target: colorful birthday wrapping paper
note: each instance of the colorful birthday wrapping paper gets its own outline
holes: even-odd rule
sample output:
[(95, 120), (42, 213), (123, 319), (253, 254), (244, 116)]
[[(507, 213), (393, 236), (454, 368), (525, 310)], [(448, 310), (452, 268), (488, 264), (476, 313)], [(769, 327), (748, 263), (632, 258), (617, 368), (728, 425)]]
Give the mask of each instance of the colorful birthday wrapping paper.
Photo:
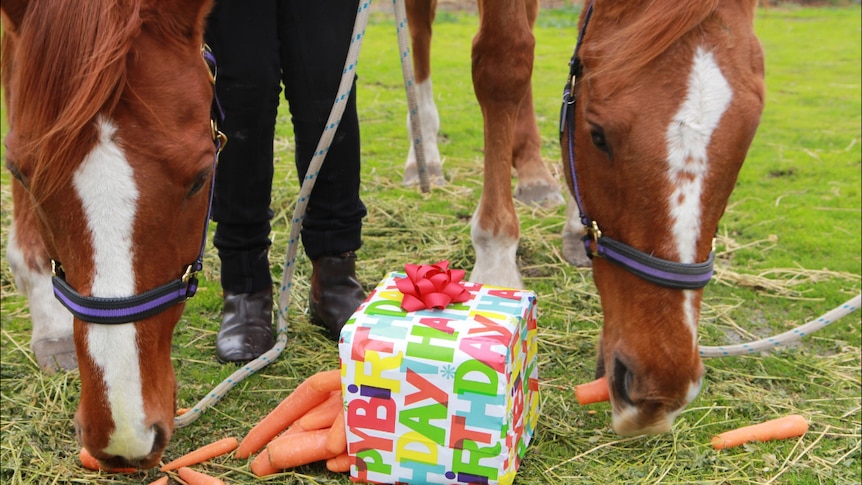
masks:
[(535, 429), (539, 412), (537, 353), (536, 293), (460, 281), (470, 294), (468, 301), (452, 303), (442, 309), (425, 309), (409, 312), (400, 307), (403, 296), (395, 282), (405, 275), (393, 272), (379, 284), (342, 330), (339, 346), (352, 481), (395, 484), (511, 484)]

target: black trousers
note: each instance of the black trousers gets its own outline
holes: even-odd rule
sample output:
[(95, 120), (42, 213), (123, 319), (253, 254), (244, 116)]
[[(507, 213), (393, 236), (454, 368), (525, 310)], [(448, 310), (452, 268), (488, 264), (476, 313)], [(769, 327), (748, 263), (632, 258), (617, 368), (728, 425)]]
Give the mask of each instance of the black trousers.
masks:
[[(350, 42), (359, 0), (217, 0), (208, 20), (205, 37), (218, 62), (217, 94), (226, 116), (221, 128), (229, 138), (217, 167), (213, 217), (217, 224), (214, 240), (222, 265), (221, 281), (224, 291), (246, 293), (259, 291), (272, 285), (267, 253), (270, 245), (271, 193), (273, 178), (273, 137), (282, 84), (293, 124), (297, 171), (300, 183), (304, 178), (336, 96)], [(301, 237), (306, 255), (312, 260), (356, 250), (361, 246), (361, 224), (367, 210), (359, 196), (360, 172), (360, 144), (355, 80), (346, 108), (315, 184), (302, 225)]]

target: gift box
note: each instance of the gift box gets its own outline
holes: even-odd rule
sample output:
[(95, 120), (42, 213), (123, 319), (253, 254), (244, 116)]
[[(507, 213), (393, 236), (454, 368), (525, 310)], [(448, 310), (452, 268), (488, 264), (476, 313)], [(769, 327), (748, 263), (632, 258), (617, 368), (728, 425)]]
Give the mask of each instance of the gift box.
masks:
[(404, 296), (397, 283), (406, 274), (393, 272), (378, 285), (342, 329), (339, 345), (351, 480), (361, 482), (399, 484), (510, 484), (534, 432), (539, 411), (537, 352), (536, 293), (467, 282), (458, 282), (465, 294), (443, 308), (430, 308), (408, 311), (401, 307)]

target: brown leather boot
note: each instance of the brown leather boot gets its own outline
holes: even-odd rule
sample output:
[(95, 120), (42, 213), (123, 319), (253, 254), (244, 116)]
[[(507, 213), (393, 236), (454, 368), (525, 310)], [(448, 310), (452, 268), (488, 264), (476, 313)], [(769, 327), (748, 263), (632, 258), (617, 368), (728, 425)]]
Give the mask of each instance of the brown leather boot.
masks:
[(338, 256), (322, 257), (312, 262), (313, 266), (309, 299), (309, 313), (313, 323), (326, 329), (331, 339), (338, 341), (341, 329), (358, 307), (367, 297), (355, 274), (355, 267), (356, 255), (351, 251)]
[(271, 287), (254, 293), (240, 293), (224, 292), (224, 315), (216, 342), (216, 352), (218, 360), (223, 363), (230, 362), (247, 362), (253, 360), (274, 346), (274, 340), (272, 322), (272, 314), (273, 300)]

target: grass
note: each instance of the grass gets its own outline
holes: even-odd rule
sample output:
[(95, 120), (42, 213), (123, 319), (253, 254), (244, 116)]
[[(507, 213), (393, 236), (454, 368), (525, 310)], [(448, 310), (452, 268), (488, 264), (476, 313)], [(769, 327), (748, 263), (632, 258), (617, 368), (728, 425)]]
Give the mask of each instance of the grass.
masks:
[[(523, 237), (518, 252), (526, 285), (539, 294), (539, 340), (542, 411), (536, 436), (518, 473), (517, 484), (596, 483), (859, 483), (862, 479), (862, 384), (859, 313), (853, 314), (789, 349), (772, 354), (708, 360), (704, 390), (678, 419), (671, 433), (655, 437), (621, 438), (610, 431), (608, 405), (576, 406), (573, 385), (591, 379), (601, 318), (599, 299), (589, 271), (568, 267), (559, 254), (564, 211), (519, 207)], [(862, 270), (860, 214), (860, 6), (845, 8), (770, 8), (757, 14), (756, 28), (766, 49), (768, 96), (762, 123), (720, 227), (718, 277), (706, 288), (700, 342), (709, 345), (747, 340), (784, 331), (818, 316), (859, 293)], [(399, 184), (407, 145), (405, 134), (406, 107), (392, 21), (377, 13), (368, 29), (360, 64), (359, 97), (363, 144), (363, 198), (369, 210), (358, 272), (369, 289), (387, 273), (408, 263), (450, 259), (453, 267), (470, 269), (472, 258), (468, 224), (481, 188), (481, 119), (469, 75), (469, 47), (478, 19), (467, 13), (443, 13), (436, 22), (433, 60), (448, 185), (425, 195)], [(26, 301), (16, 293), (5, 259), (2, 265), (2, 364), (0, 368), (0, 482), (12, 484), (75, 483), (145, 483), (159, 475), (153, 471), (126, 477), (87, 472), (79, 466), (72, 422), (79, 384), (76, 372), (49, 376), (39, 373), (29, 350), (29, 327)], [(241, 436), (307, 375), (337, 366), (337, 348), (307, 321), (305, 305), (311, 264), (300, 257), (290, 309), (290, 343), (279, 360), (238, 386), (190, 427), (177, 430), (166, 453), (166, 460), (223, 436)], [(221, 308), (217, 258), (210, 247), (201, 291), (189, 304), (175, 334), (173, 357), (179, 381), (179, 407), (193, 404), (234, 369), (215, 363), (214, 344)], [(534, 87), (545, 158), (557, 170), (559, 155), (556, 133), (558, 103), (575, 37), (575, 9), (543, 11), (538, 24)], [(283, 108), (278, 130), (273, 259), (273, 274), (280, 279), (289, 219), (296, 191), (289, 119)], [(755, 444), (715, 453), (708, 439), (725, 429), (798, 412), (811, 420), (811, 431), (801, 439)], [(316, 465), (275, 476), (269, 483), (302, 484), (344, 484), (349, 480)], [(232, 484), (256, 482), (245, 463), (225, 457), (200, 467)], [(12, 209), (7, 173), (2, 173), (2, 226), (7, 228)]]

